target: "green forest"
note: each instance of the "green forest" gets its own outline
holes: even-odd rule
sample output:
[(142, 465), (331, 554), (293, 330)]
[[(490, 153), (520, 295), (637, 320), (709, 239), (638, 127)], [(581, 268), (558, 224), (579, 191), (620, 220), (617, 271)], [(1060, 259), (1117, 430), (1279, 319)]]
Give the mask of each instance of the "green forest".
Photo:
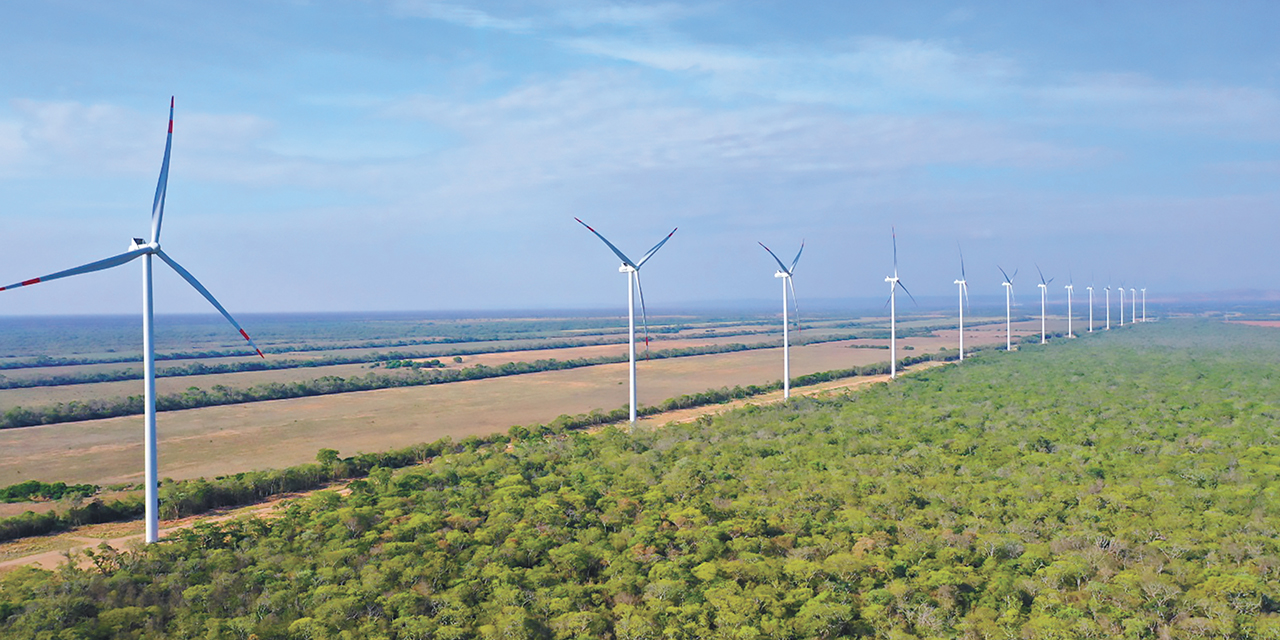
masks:
[(291, 502), (278, 517), (201, 524), (152, 546), (122, 553), (100, 548), (82, 568), (22, 569), (0, 574), (0, 638), (558, 639), (589, 638), (1280, 638), (1280, 579), (1277, 420), (1280, 416), (1280, 330), (1187, 321), (1154, 323), (1004, 353), (995, 350), (853, 393), (753, 407), (652, 431), (550, 432), (535, 428), (512, 429), (510, 437), (453, 449), (401, 469), (374, 467), (344, 495), (326, 490)]

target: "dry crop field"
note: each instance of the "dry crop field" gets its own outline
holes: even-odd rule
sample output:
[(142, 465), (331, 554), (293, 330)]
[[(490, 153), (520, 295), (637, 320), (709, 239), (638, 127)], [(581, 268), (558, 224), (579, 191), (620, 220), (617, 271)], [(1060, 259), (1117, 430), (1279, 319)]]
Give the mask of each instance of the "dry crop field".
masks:
[[(560, 416), (614, 409), (626, 403), (626, 364), (621, 363), (426, 386), (397, 388), (164, 412), (159, 415), (161, 476), (180, 480), (310, 462), (319, 448), (336, 448), (345, 455), (382, 450), (450, 436), (456, 439), (507, 430), (511, 425), (542, 423)], [(0, 430), (0, 487), (30, 479), (108, 484), (140, 481), (141, 433), (138, 415)], [(624, 343), (539, 349), (578, 336), (584, 339), (621, 338), (617, 318), (614, 326), (592, 320), (596, 327), (533, 331), (507, 321), (511, 337), (415, 346), (368, 346), (372, 342), (393, 343), (395, 335), (375, 335), (367, 339), (322, 340), (270, 358), (312, 358), (325, 356), (454, 349), (491, 351), (463, 356), (461, 364), (441, 358), (450, 367), (626, 355)], [(780, 379), (780, 347), (726, 353), (640, 361), (639, 404), (652, 405), (672, 397), (724, 387), (768, 383)], [(655, 320), (651, 350), (743, 343), (748, 345), (777, 344), (781, 336), (759, 320), (683, 323), (673, 327), (669, 319)], [(323, 376), (350, 376), (396, 372), (361, 363), (287, 369), (158, 378), (157, 385), (161, 394), (214, 386), (243, 387), (257, 384), (311, 380)], [(887, 339), (876, 337), (794, 346), (792, 350), (792, 376), (886, 361), (888, 352)], [(139, 379), (108, 382), (0, 390), (0, 412), (13, 406), (139, 395)], [(883, 335), (884, 318), (822, 319), (807, 323), (798, 338), (812, 340), (852, 334)], [(932, 335), (901, 338), (900, 356), (954, 348), (955, 328), (937, 328)], [(6, 370), (25, 375), (104, 371), (130, 367), (128, 362)], [(965, 330), (968, 346), (1003, 342), (1004, 326), (977, 325)], [(168, 364), (245, 362), (242, 356), (161, 362)], [(946, 318), (925, 318), (902, 322), (906, 325), (945, 327)], [(1014, 326), (1018, 333), (1038, 331), (1039, 321), (1021, 321)], [(221, 345), (201, 342), (201, 349), (219, 350)], [(528, 327), (537, 330), (539, 321), (528, 320)]]
[[(547, 422), (560, 415), (612, 409), (626, 404), (626, 363), (620, 363), (437, 385), (389, 389), (166, 412), (159, 415), (161, 477), (178, 479), (214, 476), (249, 470), (280, 467), (312, 461), (319, 448), (336, 448), (345, 455), (383, 450), (450, 436), (456, 439), (507, 430), (511, 425)], [(140, 481), (141, 448), (140, 418), (122, 417), (0, 431), (0, 486), (31, 479), (106, 484)], [(657, 403), (671, 397), (723, 387), (767, 383), (780, 378), (780, 347), (710, 355), (643, 361), (639, 365), (639, 395), (641, 405)], [(873, 363), (887, 360), (888, 350), (853, 347), (887, 341), (874, 339), (823, 343), (792, 348), (792, 373), (800, 375)], [(927, 352), (954, 345), (950, 337), (906, 337), (899, 342), (904, 354)], [(589, 356), (597, 350), (611, 349), (620, 354), (625, 344), (527, 352), (528, 356), (565, 358)], [(969, 345), (1003, 341), (1003, 331), (967, 331)], [(469, 361), (510, 362), (525, 352), (468, 357)]]

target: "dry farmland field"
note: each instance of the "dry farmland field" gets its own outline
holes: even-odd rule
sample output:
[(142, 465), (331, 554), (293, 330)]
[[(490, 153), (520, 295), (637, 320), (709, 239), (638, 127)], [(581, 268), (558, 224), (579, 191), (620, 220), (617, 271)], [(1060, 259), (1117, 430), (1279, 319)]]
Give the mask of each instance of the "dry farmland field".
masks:
[[(546, 423), (559, 416), (614, 409), (626, 403), (626, 363), (616, 362), (482, 379), (167, 411), (159, 413), (161, 477), (185, 480), (311, 462), (320, 448), (334, 448), (346, 455), (384, 450), (422, 442), (501, 432), (516, 424)], [(161, 377), (156, 383), (161, 394), (219, 385), (236, 389), (272, 383), (304, 382), (325, 376), (398, 375), (408, 368), (386, 369), (375, 357), (392, 352), (466, 352), (459, 364), (450, 357), (439, 357), (444, 368), (498, 367), (506, 363), (625, 356), (625, 318), (422, 321), (402, 319), (364, 326), (322, 322), (309, 333), (301, 319), (266, 327), (273, 360), (343, 357), (368, 361), (270, 370)], [(725, 387), (773, 383), (781, 377), (779, 337), (774, 318), (655, 318), (651, 324), (651, 351), (747, 344), (747, 350), (646, 360), (639, 362), (639, 405), (655, 405), (668, 398)], [(135, 414), (118, 417), (0, 430), (0, 487), (30, 479), (103, 485), (141, 481), (141, 418)], [(807, 322), (798, 337), (814, 343), (792, 347), (792, 376), (888, 361), (886, 319), (872, 318), (818, 318)], [(77, 335), (68, 350), (36, 354), (8, 344), (3, 363), (27, 362), (44, 366), (0, 370), (11, 379), (102, 373), (138, 366), (132, 362), (95, 362), (128, 354), (128, 333), (113, 327), (100, 333), (103, 344), (96, 347)], [(19, 406), (115, 399), (141, 393), (141, 381), (134, 379), (0, 390), (0, 414)], [(955, 347), (954, 320), (938, 316), (908, 319), (900, 324), (900, 357)], [(161, 361), (161, 367), (252, 362), (230, 338), (219, 342), (194, 329), (200, 340), (186, 346), (171, 336), (168, 341), (170, 353), (205, 352), (210, 355)], [(1003, 344), (1005, 326), (991, 318), (976, 318), (966, 332), (966, 345)], [(1024, 319), (1014, 325), (1015, 336), (1038, 332), (1040, 322)], [(54, 366), (33, 359), (82, 360)], [(609, 341), (613, 343), (570, 346), (575, 341)], [(53, 338), (41, 338), (34, 343), (55, 346)], [(300, 333), (292, 342), (284, 335), (289, 329)], [(1051, 322), (1050, 331), (1065, 330)]]

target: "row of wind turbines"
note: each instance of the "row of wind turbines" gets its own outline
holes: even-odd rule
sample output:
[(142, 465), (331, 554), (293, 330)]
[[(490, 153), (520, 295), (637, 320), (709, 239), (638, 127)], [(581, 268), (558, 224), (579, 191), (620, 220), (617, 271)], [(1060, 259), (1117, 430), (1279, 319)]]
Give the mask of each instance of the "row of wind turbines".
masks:
[[(676, 233), (675, 228), (637, 261), (633, 261), (598, 231), (575, 217), (578, 222), (601, 240), (622, 262), (619, 271), (628, 274), (629, 354), (629, 404), (631, 425), (636, 422), (637, 401), (635, 331), (635, 296), (639, 294), (647, 349), (649, 342), (645, 304), (638, 270)], [(793, 275), (804, 249), (804, 241), (789, 267), (764, 242), (759, 243), (777, 263), (779, 269), (774, 275), (782, 280), (783, 352), (783, 396), (786, 400), (790, 395), (789, 311), (794, 305), (798, 322), (799, 313), (795, 293)], [(898, 274), (896, 242), (896, 229), (891, 228), (893, 255), (893, 273), (884, 280), (891, 286), (887, 305), (890, 311), (890, 378), (897, 378), (896, 320), (896, 293), (899, 288), (916, 302)], [(959, 306), (959, 361), (964, 360), (964, 313), (968, 303), (968, 286), (963, 254), (960, 250), (961, 278), (953, 282), (958, 286)], [(1006, 301), (1006, 350), (1012, 351), (1012, 307), (1014, 303), (1013, 284), (1017, 269), (1012, 276), (996, 265), (1003, 277)], [(1047, 344), (1047, 289), (1053, 278), (1047, 280), (1037, 264), (1040, 282), (1037, 286), (1041, 291), (1041, 344)], [(1074, 285), (1070, 283), (1064, 287), (1067, 292), (1068, 336), (1074, 337), (1072, 300)], [(1088, 332), (1094, 332), (1094, 286), (1086, 287), (1089, 292), (1089, 315)], [(1131, 289), (1133, 305), (1130, 322), (1137, 323), (1137, 289)], [(1106, 330), (1111, 329), (1110, 284), (1106, 288), (1107, 299)], [(1120, 287), (1119, 324), (1124, 325), (1123, 287)], [(1146, 288), (1142, 288), (1142, 322), (1146, 322)]]
[[(46, 275), (17, 282), (0, 288), (4, 291), (116, 267), (143, 257), (144, 439), (145, 511), (145, 541), (151, 543), (158, 541), (158, 494), (153, 294), (152, 275), (152, 257), (157, 257), (176, 272), (217, 309), (260, 357), (266, 357), (236, 320), (195, 277), (161, 249), (159, 240), (163, 218), (173, 134), (174, 101), (171, 97), (166, 143), (151, 214), (150, 239), (133, 238), (128, 250), (117, 255)], [(628, 322), (630, 380), (629, 399), (631, 424), (635, 424), (637, 407), (636, 376), (635, 299), (639, 293), (646, 347), (648, 343), (647, 316), (639, 274), (640, 270), (675, 233), (675, 228), (636, 261), (630, 259), (604, 236), (582, 221), (577, 221), (600, 239), (622, 262), (619, 271), (628, 275)], [(793, 276), (804, 248), (804, 242), (789, 266), (764, 244), (759, 243), (779, 265), (774, 277), (782, 279), (783, 299), (783, 372), (784, 398), (790, 395), (789, 307), (795, 308), (798, 322), (798, 313)], [(891, 375), (896, 377), (896, 291), (900, 288), (914, 299), (899, 278), (897, 271), (896, 230), (893, 234), (894, 272), (885, 281), (890, 283), (891, 349)], [(955, 281), (960, 288), (960, 356), (963, 360), (963, 316), (968, 294), (961, 254), (961, 279)], [(1009, 306), (1012, 296), (1012, 278), (1006, 276), (1007, 323), (1010, 319)], [(1042, 278), (1042, 336), (1043, 341), (1044, 292), (1047, 285)], [(1092, 286), (1090, 292), (1090, 332), (1093, 328)], [(1110, 328), (1109, 286), (1106, 328)], [(1070, 306), (1071, 285), (1067, 285), (1068, 298)], [(1145, 322), (1145, 288), (1142, 316)], [(1123, 324), (1123, 296), (1121, 302), (1121, 324)]]

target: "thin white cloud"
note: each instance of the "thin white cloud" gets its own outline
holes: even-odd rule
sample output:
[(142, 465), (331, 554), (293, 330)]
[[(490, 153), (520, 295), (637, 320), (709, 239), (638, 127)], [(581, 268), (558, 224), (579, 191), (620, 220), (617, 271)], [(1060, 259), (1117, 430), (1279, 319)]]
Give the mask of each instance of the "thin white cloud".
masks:
[(1073, 122), (1088, 121), (1141, 129), (1166, 129), (1182, 134), (1274, 139), (1280, 136), (1280, 96), (1274, 91), (1250, 87), (1163, 83), (1143, 75), (1132, 73), (1082, 75), (1069, 82), (1028, 91), (1052, 117)]
[(552, 2), (527, 16), (507, 17), (469, 5), (431, 0), (392, 0), (389, 5), (392, 13), (396, 15), (436, 20), (476, 29), (487, 29), (517, 33), (563, 29), (584, 30), (598, 27), (615, 28), (634, 28), (653, 27), (696, 12), (697, 8), (693, 5), (667, 2), (654, 4), (640, 3), (558, 2)]
[(554, 15), (554, 22), (578, 29), (596, 26), (641, 27), (666, 24), (676, 19), (700, 12), (699, 8), (692, 3), (674, 3), (668, 2), (652, 4), (632, 3), (607, 3), (589, 2), (576, 5), (559, 5)]
[(481, 10), (452, 3), (427, 0), (394, 0), (391, 4), (392, 12), (398, 15), (430, 19), (478, 29), (493, 29), (514, 32), (524, 32), (532, 30), (534, 26), (530, 20), (500, 18)]
[(647, 87), (626, 73), (582, 73), (558, 80), (527, 85), (486, 101), (464, 104), (421, 95), (389, 106), (388, 116), (420, 118), (457, 133), (465, 142), (444, 155), (449, 184), (508, 189), (554, 182), (580, 183), (654, 171), (676, 171), (739, 175), (746, 183), (754, 173), (893, 173), (941, 164), (1023, 167), (1043, 167), (1077, 163), (1094, 152), (1061, 147), (1031, 139), (1000, 126), (957, 117), (918, 117), (847, 113), (820, 108), (759, 105), (728, 109), (689, 104), (670, 94)]
[(675, 44), (657, 44), (641, 43), (619, 38), (579, 37), (559, 40), (563, 46), (588, 54), (624, 60), (665, 71), (727, 72), (741, 72), (759, 69), (766, 62), (752, 55), (736, 52), (731, 49)]
[(28, 152), (28, 145), (22, 135), (21, 123), (16, 121), (0, 121), (0, 175), (8, 175), (17, 170), (24, 161)]

